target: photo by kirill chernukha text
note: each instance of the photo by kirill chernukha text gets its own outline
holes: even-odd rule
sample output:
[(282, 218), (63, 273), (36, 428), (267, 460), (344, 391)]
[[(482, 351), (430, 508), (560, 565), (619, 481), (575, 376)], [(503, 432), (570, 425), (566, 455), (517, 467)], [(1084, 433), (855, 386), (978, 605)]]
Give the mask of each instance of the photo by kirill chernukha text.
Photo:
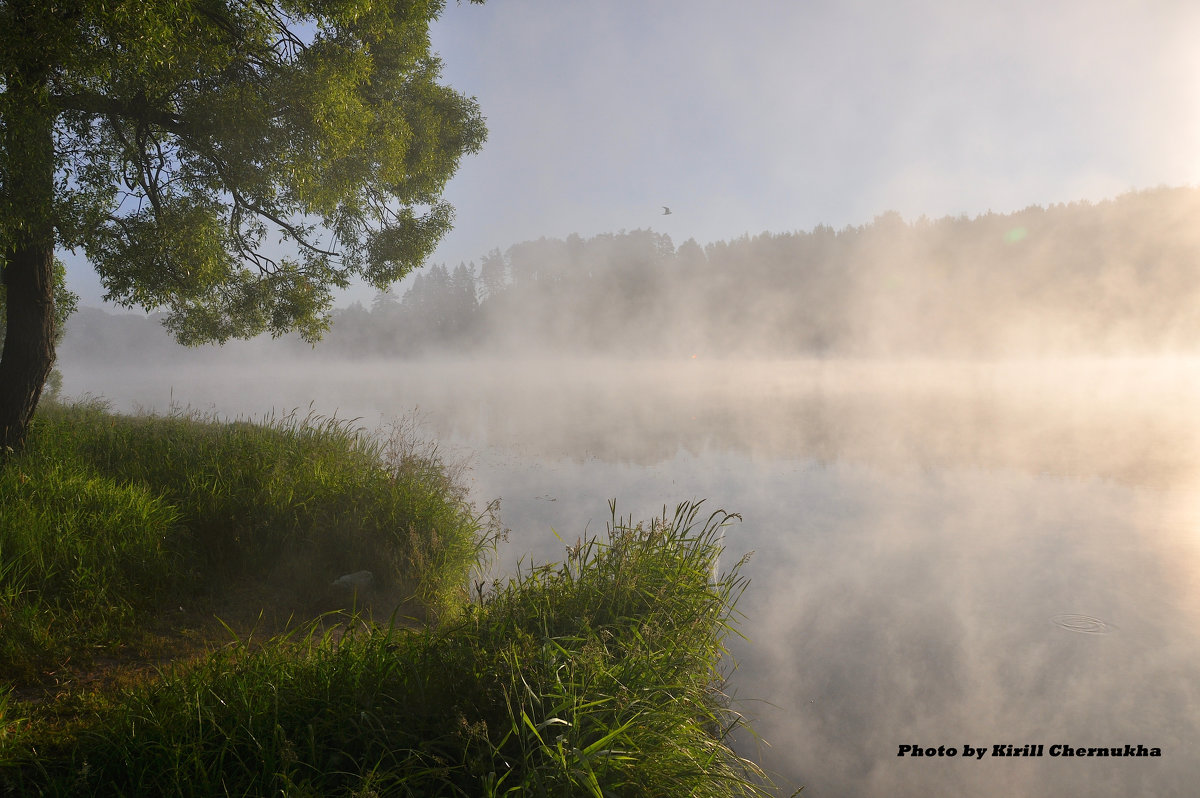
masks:
[[(1040, 757), (1047, 755), (1051, 757), (1162, 757), (1161, 748), (1127, 744), (1119, 746), (1094, 747), (1054, 744), (1047, 747), (1042, 744), (993, 744), (990, 749), (991, 756), (995, 758)], [(989, 753), (988, 747), (965, 744), (960, 748), (942, 745), (938, 747), (904, 744), (898, 746), (898, 757), (958, 757), (981, 759)]]

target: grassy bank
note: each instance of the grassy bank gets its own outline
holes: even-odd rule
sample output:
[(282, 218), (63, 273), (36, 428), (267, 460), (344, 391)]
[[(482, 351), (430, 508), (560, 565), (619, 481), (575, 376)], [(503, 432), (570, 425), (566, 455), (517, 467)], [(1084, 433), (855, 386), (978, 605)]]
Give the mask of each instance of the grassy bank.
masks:
[(272, 597), (280, 611), (312, 614), (335, 607), (343, 598), (329, 585), (342, 574), (372, 571), (371, 597), (407, 601), (414, 611), (441, 613), (458, 607), (468, 574), (486, 542), (481, 524), (465, 501), (465, 492), (433, 451), (412, 444), (407, 437), (371, 438), (345, 422), (292, 416), (260, 424), (219, 422), (194, 415), (116, 416), (95, 403), (70, 406), (48, 405), (36, 417), (26, 450), (0, 472), (0, 679), (25, 680), (113, 645), (145, 643), (137, 634), (166, 607), (214, 606), (230, 611), (259, 594)]
[[(742, 580), (736, 567), (717, 580), (712, 575), (727, 514), (704, 515), (695, 504), (643, 525), (614, 519), (606, 540), (577, 541), (563, 562), (466, 594), (467, 576), (488, 538), (435, 453), (418, 453), (400, 437), (379, 445), (339, 423), (285, 420), (266, 425), (224, 424), (191, 417), (122, 417), (95, 406), (51, 407), (40, 414), (27, 450), (0, 471), (0, 617), (5, 684), (0, 685), (0, 794), (91, 795), (445, 795), (762, 795), (760, 772), (725, 745), (739, 719), (723, 701), (719, 668)], [(323, 593), (333, 577), (371, 564), (388, 599), (406, 597), (433, 609), (428, 623), (405, 625), (343, 612), (332, 626), (320, 600), (308, 603), (306, 623), (262, 641), (231, 637), (165, 661), (145, 631), (181, 623), (174, 609), (183, 600), (212, 610), (233, 585), (260, 585), (248, 600), (290, 589), (299, 596)], [(67, 660), (99, 660), (124, 647), (156, 667), (124, 682), (81, 682), (33, 699), (21, 692)]]

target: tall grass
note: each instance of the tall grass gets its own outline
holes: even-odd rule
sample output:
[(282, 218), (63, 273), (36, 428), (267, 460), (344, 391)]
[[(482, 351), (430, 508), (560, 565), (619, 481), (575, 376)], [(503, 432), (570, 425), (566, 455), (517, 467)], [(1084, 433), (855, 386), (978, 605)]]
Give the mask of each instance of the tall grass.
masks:
[(39, 671), (119, 638), (140, 612), (149, 610), (180, 566), (180, 552), (170, 544), (180, 534), (179, 511), (143, 484), (120, 483), (93, 470), (70, 448), (68, 435), (45, 436), (46, 425), (37, 423), (26, 452), (0, 469), (0, 679), (26, 680)]
[(353, 625), (342, 637), (328, 632), (315, 643), (298, 636), (275, 641), (263, 649), (232, 645), (198, 666), (168, 674), (159, 684), (132, 691), (112, 708), (96, 712), (64, 741), (39, 747), (26, 734), (0, 748), (0, 780), (32, 795), (212, 795), (566, 796), (720, 796), (765, 794), (762, 774), (725, 744), (739, 720), (722, 698), (720, 664), (744, 580), (737, 568), (712, 579), (726, 513), (699, 516), (699, 505), (681, 505), (673, 516), (635, 525), (614, 517), (607, 540), (578, 541), (563, 564), (536, 568), (486, 592), (453, 622), (418, 630)]
[(319, 595), (338, 575), (366, 568), (374, 573), (378, 591), (413, 602), (436, 614), (460, 608), (468, 575), (487, 543), (481, 519), (467, 503), (465, 491), (436, 455), (401, 440), (374, 437), (344, 421), (294, 414), (260, 423), (222, 422), (193, 414), (125, 416), (110, 413), (97, 402), (67, 406), (44, 403), (32, 425), (26, 449), (0, 469), (0, 678), (20, 681), (67, 658), (118, 643), (158, 606), (200, 593), (216, 594), (235, 583), (270, 582), (300, 595)]

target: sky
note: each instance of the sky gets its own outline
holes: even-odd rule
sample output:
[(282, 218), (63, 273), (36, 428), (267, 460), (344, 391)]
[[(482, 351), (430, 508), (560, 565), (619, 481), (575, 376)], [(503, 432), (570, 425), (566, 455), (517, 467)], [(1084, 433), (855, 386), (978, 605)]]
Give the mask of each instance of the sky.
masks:
[[(910, 218), (1014, 211), (1032, 205), (1108, 198), (1133, 189), (1200, 183), (1200, 5), (1192, 0), (1009, 0), (1003, 4), (978, 0), (653, 0), (492, 0), (484, 6), (450, 2), (431, 33), (448, 84), (477, 99), (488, 122), (489, 138), (480, 154), (465, 157), (444, 195), (456, 208), (456, 224), (430, 261), (454, 266), (525, 240), (647, 229), (668, 234), (677, 245), (692, 237), (701, 244), (759, 234), (864, 224), (888, 210)], [(86, 305), (100, 305), (102, 290), (86, 262), (69, 257), (69, 283)], [(375, 290), (362, 286), (340, 296), (337, 305), (370, 300)]]

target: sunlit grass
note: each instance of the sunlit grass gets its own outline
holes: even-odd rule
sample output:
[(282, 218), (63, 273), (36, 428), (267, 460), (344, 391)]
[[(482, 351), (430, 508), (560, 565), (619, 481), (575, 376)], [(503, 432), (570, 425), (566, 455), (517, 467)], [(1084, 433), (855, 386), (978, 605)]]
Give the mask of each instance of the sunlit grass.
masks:
[(468, 574), (489, 541), (462, 488), (432, 449), (422, 449), (398, 434), (388, 439), (372, 437), (345, 421), (292, 415), (258, 424), (219, 421), (191, 414), (125, 416), (113, 414), (95, 402), (68, 406), (45, 404), (34, 421), (26, 450), (0, 469), (0, 679), (24, 680), (45, 669), (137, 637), (135, 625), (165, 603), (180, 603), (198, 594), (215, 594), (245, 581), (284, 584), (295, 594), (317, 596), (340, 574), (367, 568), (376, 576), (376, 591), (406, 600), (432, 614), (451, 612), (461, 605)]
[(579, 541), (563, 564), (536, 568), (479, 596), (456, 620), (418, 630), (350, 623), (343, 636), (331, 631), (276, 639), (262, 649), (232, 644), (200, 664), (173, 671), (156, 684), (129, 691), (111, 706), (86, 714), (77, 728), (34, 751), (37, 736), (24, 731), (0, 751), (0, 776), (26, 792), (53, 795), (465, 795), (718, 796), (763, 794), (761, 773), (727, 747), (728, 735), (740, 722), (721, 694), (721, 663), (738, 596), (746, 584), (736, 568), (713, 580), (725, 513), (700, 516), (697, 505), (684, 505), (672, 516), (637, 525), (615, 520), (607, 540)]

